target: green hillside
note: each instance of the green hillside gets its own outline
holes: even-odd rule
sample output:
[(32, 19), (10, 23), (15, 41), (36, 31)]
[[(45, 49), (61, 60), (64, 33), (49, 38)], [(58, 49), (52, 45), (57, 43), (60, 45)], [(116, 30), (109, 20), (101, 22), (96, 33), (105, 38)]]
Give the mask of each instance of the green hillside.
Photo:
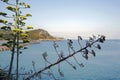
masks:
[[(46, 30), (40, 29), (36, 29), (34, 30), (27, 31), (25, 32), (29, 35), (29, 39), (32, 40), (51, 40), (54, 39), (52, 40), (57, 39), (64, 39), (62, 38), (58, 38), (54, 37), (47, 32)], [(4, 40), (7, 39), (12, 38), (12, 32), (9, 30), (10, 31), (0, 30), (0, 40)]]
[(55, 37), (51, 36), (48, 32), (42, 29), (37, 29), (35, 30), (27, 31), (28, 36), (29, 34), (30, 39), (34, 40), (45, 39), (55, 39)]
[(5, 40), (11, 38), (13, 38), (12, 33), (11, 31), (1, 30), (0, 31), (0, 40)]

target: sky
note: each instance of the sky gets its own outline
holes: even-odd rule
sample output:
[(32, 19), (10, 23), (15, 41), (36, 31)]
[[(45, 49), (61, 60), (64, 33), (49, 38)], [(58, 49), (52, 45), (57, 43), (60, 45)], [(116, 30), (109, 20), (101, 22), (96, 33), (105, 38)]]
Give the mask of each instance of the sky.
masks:
[[(21, 0), (19, 1), (24, 1), (32, 6), (31, 7), (30, 9), (22, 10), (33, 15), (33, 16), (26, 21), (27, 25), (31, 25), (32, 26), (36, 29), (41, 28), (46, 30), (51, 34), (54, 36), (59, 37), (70, 38), (74, 39), (77, 38), (78, 35), (84, 37), (82, 38), (87, 38), (92, 35), (94, 34), (95, 35), (102, 34), (106, 36), (106, 38), (111, 39), (120, 39), (120, 0)], [(0, 6), (4, 6), (2, 2), (0, 5)]]

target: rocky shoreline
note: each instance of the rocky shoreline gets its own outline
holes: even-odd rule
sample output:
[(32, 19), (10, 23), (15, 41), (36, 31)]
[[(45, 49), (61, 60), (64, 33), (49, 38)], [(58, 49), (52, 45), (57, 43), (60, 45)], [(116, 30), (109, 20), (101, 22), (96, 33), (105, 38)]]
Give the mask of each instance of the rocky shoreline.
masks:
[[(65, 39), (40, 39), (38, 40), (31, 40), (30, 43), (20, 43), (21, 46), (25, 46), (33, 44), (38, 44), (42, 41), (61, 41)], [(3, 40), (1, 41), (0, 42), (0, 51), (5, 51), (12, 50), (6, 46), (2, 46), (1, 44), (6, 42), (8, 41)]]
[(6, 51), (11, 49), (6, 46), (0, 46), (0, 51)]

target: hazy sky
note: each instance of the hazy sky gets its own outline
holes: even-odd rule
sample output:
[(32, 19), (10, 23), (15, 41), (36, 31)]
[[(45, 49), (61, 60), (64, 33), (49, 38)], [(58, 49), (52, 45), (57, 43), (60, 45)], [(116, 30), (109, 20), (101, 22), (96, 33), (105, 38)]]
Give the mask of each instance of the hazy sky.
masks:
[(115, 38), (120, 39), (120, 0), (22, 0), (20, 1), (25, 1), (31, 5), (31, 8), (27, 10), (25, 10), (33, 15), (33, 16), (26, 21), (28, 25), (31, 25), (35, 27), (36, 28), (42, 28), (46, 30), (55, 36), (69, 38), (77, 38), (78, 35), (80, 35), (84, 37), (85, 38), (90, 36), (93, 34), (98, 35), (96, 34), (101, 34), (106, 35), (107, 38)]

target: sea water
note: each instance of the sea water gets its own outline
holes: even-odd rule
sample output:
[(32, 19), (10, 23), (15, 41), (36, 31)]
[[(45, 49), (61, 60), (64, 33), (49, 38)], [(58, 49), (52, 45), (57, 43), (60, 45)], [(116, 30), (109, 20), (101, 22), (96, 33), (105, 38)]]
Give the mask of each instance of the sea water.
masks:
[[(61, 63), (60, 64), (61, 70), (64, 74), (64, 77), (60, 77), (58, 71), (58, 67), (57, 65), (51, 68), (51, 70), (47, 70), (50, 71), (52, 70), (52, 72), (57, 79), (62, 80), (120, 80), (120, 40), (106, 40), (105, 43), (101, 44), (102, 49), (100, 50), (92, 48), (93, 49), (94, 49), (96, 53), (96, 57), (94, 57), (90, 54), (89, 53), (89, 58), (90, 59), (86, 60), (81, 56), (81, 53), (79, 53), (76, 55), (75, 56), (79, 63), (83, 63), (84, 65), (84, 67), (81, 67), (78, 65), (77, 64), (73, 57), (70, 58), (66, 61), (69, 61), (72, 65), (76, 66), (76, 70), (75, 70), (65, 61)], [(37, 44), (32, 44), (27, 46), (28, 48), (29, 49), (21, 50), (23, 54), (20, 54), (19, 65), (20, 68), (25, 68), (26, 71), (33, 70), (32, 62), (34, 62), (35, 67), (36, 71), (38, 71), (44, 68), (45, 64), (44, 58), (43, 60), (42, 54), (45, 52), (48, 54), (47, 59), (49, 62), (53, 63), (58, 60), (58, 56), (53, 46), (53, 41), (43, 41)], [(5, 68), (7, 69), (8, 67), (11, 55), (10, 53), (12, 53), (9, 51), (3, 51), (5, 52), (0, 52), (0, 68)], [(57, 47), (57, 49), (58, 53), (63, 52), (65, 57), (66, 56), (69, 55), (68, 47), (67, 42), (66, 40), (62, 41), (58, 41), (56, 42), (59, 47)], [(74, 40), (73, 46), (75, 50), (81, 49), (77, 42), (77, 40)], [(43, 79), (41, 80), (52, 80), (54, 79), (43, 74)], [(16, 60), (16, 56), (15, 54), (14, 61), (14, 65), (13, 69), (15, 69)], [(80, 43), (83, 45), (84, 48), (84, 41)], [(49, 63), (48, 63), (45, 65), (49, 65)], [(72, 53), (72, 50), (69, 52)], [(22, 73), (21, 69), (20, 72), (21, 73)], [(45, 72), (46, 74), (47, 72), (47, 71)], [(37, 80), (39, 80), (38, 78)]]

